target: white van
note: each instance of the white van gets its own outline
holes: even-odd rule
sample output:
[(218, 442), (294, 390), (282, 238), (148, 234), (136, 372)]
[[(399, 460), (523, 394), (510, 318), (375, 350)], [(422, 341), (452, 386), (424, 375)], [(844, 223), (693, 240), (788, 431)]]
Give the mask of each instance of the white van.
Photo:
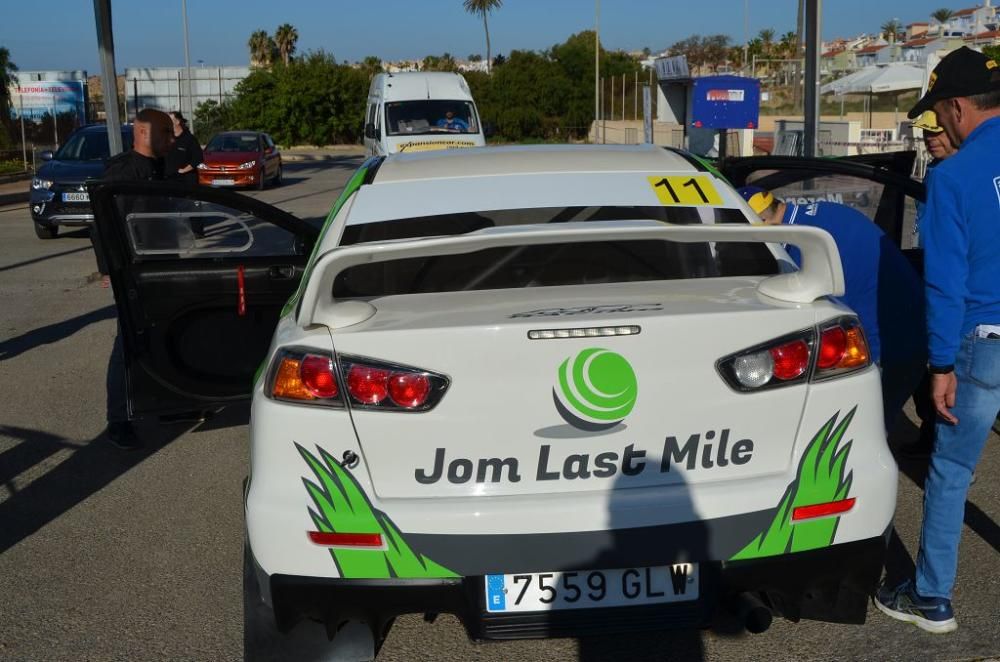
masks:
[(482, 124), (467, 82), (460, 74), (443, 72), (407, 72), (378, 74), (373, 78), (368, 97), (365, 130), (365, 146), (367, 154), (384, 156), (394, 153), (481, 146), (485, 146), (485, 137)]

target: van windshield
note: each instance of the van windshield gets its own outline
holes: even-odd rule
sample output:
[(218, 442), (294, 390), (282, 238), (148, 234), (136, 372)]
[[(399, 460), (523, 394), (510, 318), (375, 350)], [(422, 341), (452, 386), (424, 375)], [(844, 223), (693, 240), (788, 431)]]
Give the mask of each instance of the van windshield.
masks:
[(475, 111), (472, 103), (465, 101), (433, 100), (415, 100), (386, 103), (386, 113), (387, 135), (393, 136), (404, 135), (421, 135), (445, 133), (479, 133)]

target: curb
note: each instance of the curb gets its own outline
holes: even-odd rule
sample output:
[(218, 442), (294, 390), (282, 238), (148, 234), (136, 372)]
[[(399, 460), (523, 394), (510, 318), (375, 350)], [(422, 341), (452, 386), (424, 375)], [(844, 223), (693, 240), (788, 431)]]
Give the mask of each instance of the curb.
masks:
[(5, 194), (0, 194), (0, 206), (10, 205), (22, 202), (28, 202), (31, 194), (27, 191), (23, 192)]
[(343, 151), (345, 152), (325, 154), (299, 154), (284, 152), (280, 153), (284, 162), (319, 162), (344, 159), (360, 156), (364, 156), (364, 152), (360, 150), (356, 152)]

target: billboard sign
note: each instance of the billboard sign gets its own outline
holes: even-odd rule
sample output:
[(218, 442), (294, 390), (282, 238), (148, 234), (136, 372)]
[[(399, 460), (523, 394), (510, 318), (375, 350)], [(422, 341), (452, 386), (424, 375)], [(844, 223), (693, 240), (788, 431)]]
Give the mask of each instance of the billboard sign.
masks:
[(23, 116), (25, 120), (38, 122), (45, 116), (72, 114), (76, 119), (76, 125), (86, 124), (85, 82), (78, 80), (67, 80), (63, 81), (24, 81), (23, 83), (10, 85), (11, 114), (15, 120)]
[(695, 79), (692, 92), (690, 125), (697, 128), (716, 129), (756, 129), (759, 125), (759, 114), (761, 94), (759, 79), (723, 75), (699, 78)]
[(685, 55), (661, 57), (655, 59), (654, 64), (656, 71), (658, 80), (662, 81), (667, 80), (682, 80), (690, 78), (690, 69)]

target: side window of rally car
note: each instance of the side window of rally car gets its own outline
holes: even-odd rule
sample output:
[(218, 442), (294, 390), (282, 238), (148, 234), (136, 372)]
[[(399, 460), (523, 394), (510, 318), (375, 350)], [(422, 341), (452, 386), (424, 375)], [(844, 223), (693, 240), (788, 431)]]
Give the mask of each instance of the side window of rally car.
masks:
[(115, 207), (127, 235), (128, 247), (133, 260), (148, 261), (160, 259), (273, 256), (302, 254), (303, 247), (294, 234), (249, 213), (218, 204), (178, 197), (129, 195), (117, 195)]

